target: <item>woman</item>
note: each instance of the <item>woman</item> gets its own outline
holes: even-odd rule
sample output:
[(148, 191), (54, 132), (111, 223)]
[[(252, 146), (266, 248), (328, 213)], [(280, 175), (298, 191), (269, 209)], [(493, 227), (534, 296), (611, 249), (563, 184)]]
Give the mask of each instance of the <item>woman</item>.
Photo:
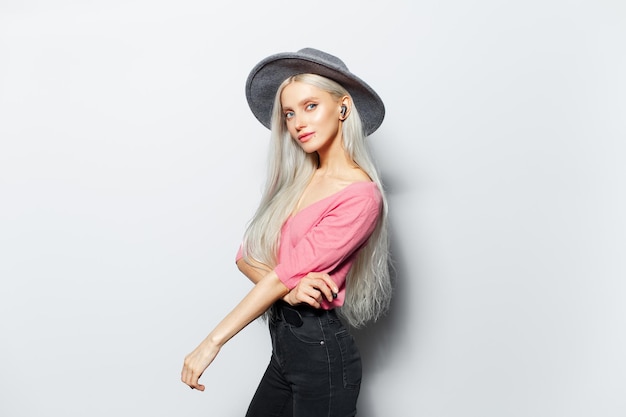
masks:
[(262, 124), (271, 129), (270, 163), (268, 177), (260, 205), (245, 233), (242, 245), (237, 255), (237, 267), (256, 285), (243, 299), (185, 359), (181, 379), (193, 389), (205, 390), (198, 380), (226, 342), (249, 323), (265, 313), (269, 324), (273, 350), (270, 363), (250, 405), (247, 416), (355, 416), (361, 377), (361, 364), (358, 350), (342, 321), (357, 327), (384, 314), (390, 302), (391, 288), (388, 265), (387, 206), (382, 186), (363, 139), (379, 127), (384, 117), (384, 106), (380, 98), (367, 84), (350, 72), (341, 60), (322, 51), (307, 48), (294, 53), (275, 54), (261, 61), (251, 72), (246, 83), (246, 97), (253, 113)]

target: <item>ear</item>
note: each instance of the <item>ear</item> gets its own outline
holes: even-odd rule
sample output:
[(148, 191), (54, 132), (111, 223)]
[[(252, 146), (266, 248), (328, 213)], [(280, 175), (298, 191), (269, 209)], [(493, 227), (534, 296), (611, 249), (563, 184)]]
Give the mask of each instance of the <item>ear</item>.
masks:
[(351, 101), (349, 96), (344, 96), (340, 101), (340, 120), (345, 120), (348, 116), (350, 114), (351, 106)]

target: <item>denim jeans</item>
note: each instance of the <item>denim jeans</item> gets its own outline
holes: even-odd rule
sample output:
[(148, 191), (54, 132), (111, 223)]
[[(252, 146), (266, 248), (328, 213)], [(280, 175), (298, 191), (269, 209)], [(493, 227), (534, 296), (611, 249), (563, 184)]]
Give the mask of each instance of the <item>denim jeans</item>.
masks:
[(246, 417), (347, 417), (356, 415), (356, 404), (360, 388), (361, 376), (361, 361), (360, 354), (354, 340), (334, 311), (315, 310), (308, 307), (292, 307), (281, 302), (273, 307), (273, 317), (269, 321), (269, 326), (273, 349), (270, 362), (249, 407)]

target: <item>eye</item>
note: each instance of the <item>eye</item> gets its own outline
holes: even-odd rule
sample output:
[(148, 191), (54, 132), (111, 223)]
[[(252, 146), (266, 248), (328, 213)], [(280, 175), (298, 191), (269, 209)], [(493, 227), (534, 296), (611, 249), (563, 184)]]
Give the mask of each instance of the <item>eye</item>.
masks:
[(294, 114), (294, 112), (292, 111), (287, 111), (289, 112), (285, 112), (284, 115), (285, 119), (288, 120), (292, 118), (293, 118)]
[(308, 105), (307, 103), (306, 110), (312, 110), (316, 108), (317, 107), (317, 103), (309, 103)]

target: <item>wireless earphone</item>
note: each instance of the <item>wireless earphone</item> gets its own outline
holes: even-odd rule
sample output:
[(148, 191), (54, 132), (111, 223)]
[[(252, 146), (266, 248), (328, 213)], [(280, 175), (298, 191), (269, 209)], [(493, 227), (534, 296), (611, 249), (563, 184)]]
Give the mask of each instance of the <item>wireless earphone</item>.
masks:
[(346, 116), (347, 108), (345, 105), (342, 105), (341, 108), (341, 113), (342, 117), (345, 117)]

